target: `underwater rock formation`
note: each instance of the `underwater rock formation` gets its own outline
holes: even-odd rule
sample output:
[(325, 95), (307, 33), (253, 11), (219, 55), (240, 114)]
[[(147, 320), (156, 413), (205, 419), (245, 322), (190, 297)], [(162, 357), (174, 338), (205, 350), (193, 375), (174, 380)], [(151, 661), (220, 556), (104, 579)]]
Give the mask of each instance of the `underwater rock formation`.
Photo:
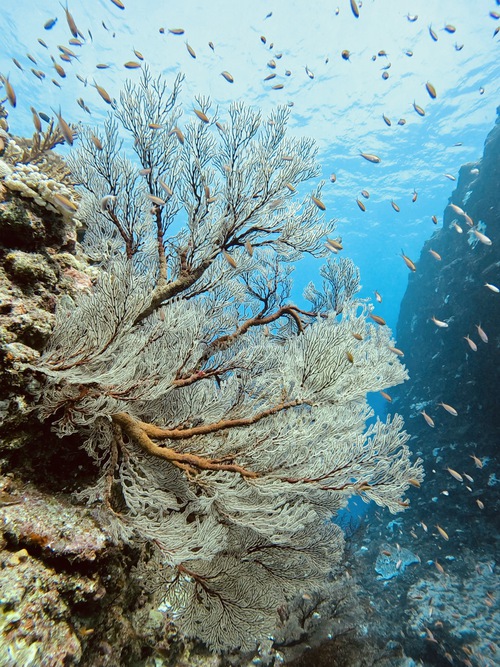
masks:
[[(373, 521), (359, 539), (365, 546), (363, 558), (358, 561), (355, 573), (373, 602), (374, 620), (371, 626), (382, 637), (401, 637), (406, 654), (429, 665), (458, 663), (473, 666), (498, 664), (499, 606), (493, 591), (498, 590), (499, 577), (495, 562), (498, 557), (498, 512), (500, 501), (498, 474), (498, 443), (500, 439), (500, 413), (498, 406), (500, 355), (500, 293), (494, 289), (500, 286), (500, 116), (486, 140), (482, 160), (461, 166), (457, 185), (444, 212), (444, 224), (424, 245), (414, 273), (410, 275), (397, 326), (397, 346), (402, 349), (410, 379), (391, 393), (398, 412), (404, 415), (414, 451), (422, 457), (426, 476), (422, 487), (410, 493), (411, 505), (397, 523), (391, 521), (385, 526)], [(373, 564), (382, 551), (389, 553), (386, 541), (394, 548), (408, 549), (419, 556), (421, 562), (392, 580), (376, 582), (373, 577)]]

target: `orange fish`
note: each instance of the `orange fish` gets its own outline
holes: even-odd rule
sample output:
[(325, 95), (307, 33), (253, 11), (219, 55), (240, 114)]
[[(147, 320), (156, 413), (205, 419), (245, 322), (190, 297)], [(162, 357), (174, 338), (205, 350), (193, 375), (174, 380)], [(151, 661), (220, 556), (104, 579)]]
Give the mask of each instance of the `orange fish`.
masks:
[(404, 254), (404, 252), (402, 249), (401, 255), (406, 265), (411, 271), (415, 272), (416, 270), (416, 266), (412, 260)]

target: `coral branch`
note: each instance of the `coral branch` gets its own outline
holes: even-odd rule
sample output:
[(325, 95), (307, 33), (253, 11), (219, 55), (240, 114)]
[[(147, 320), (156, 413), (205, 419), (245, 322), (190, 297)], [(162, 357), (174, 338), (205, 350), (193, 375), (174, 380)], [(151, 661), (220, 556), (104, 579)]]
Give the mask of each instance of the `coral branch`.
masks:
[(160, 446), (154, 443), (148, 435), (147, 431), (154, 434), (162, 430), (155, 427), (135, 420), (125, 413), (118, 413), (112, 416), (113, 422), (119, 425), (125, 433), (151, 455), (165, 459), (182, 469), (191, 472), (193, 468), (200, 470), (221, 470), (238, 473), (243, 477), (252, 478), (258, 477), (258, 473), (246, 469), (236, 464), (228, 464), (215, 462), (212, 460), (192, 454), (182, 454), (177, 452), (172, 449)]

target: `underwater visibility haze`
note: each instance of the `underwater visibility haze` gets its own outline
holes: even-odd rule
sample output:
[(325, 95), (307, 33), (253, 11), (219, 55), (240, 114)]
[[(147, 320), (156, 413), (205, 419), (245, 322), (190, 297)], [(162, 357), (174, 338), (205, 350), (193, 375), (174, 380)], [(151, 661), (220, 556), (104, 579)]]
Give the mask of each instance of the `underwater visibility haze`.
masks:
[(5, 1), (2, 7), (0, 176), (1, 474), (0, 666), (35, 665), (169, 665), (440, 666), (493, 667), (500, 664), (498, 561), (498, 391), (500, 352), (500, 0), (188, 1), (119, 0)]

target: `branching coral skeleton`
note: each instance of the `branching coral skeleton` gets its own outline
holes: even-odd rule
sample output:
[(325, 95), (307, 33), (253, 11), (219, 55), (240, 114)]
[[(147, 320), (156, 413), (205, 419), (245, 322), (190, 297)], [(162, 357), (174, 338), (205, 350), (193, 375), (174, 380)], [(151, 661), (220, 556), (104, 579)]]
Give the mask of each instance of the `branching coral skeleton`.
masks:
[[(86, 227), (85, 250), (102, 271), (92, 293), (58, 307), (54, 334), (38, 366), (47, 378), (40, 415), (51, 419), (60, 437), (78, 431), (86, 435), (85, 448), (99, 470), (95, 485), (80, 492), (79, 498), (104, 509), (102, 516), (115, 539), (150, 544), (152, 568), (144, 561), (144, 576), (185, 635), (198, 637), (214, 650), (250, 648), (280, 625), (279, 610), (304, 590), (323, 591), (332, 569), (342, 561), (343, 532), (330, 520), (354, 493), (398, 513), (407, 504), (402, 498), (410, 480), (422, 479), (420, 461), (412, 462), (400, 416), (364, 428), (371, 413), (365, 394), (402, 382), (407, 373), (394, 352), (390, 332), (367, 319), (372, 306), (356, 298), (360, 275), (350, 260), (329, 258), (320, 271), (322, 287), (310, 283), (303, 294), (311, 307), (298, 307), (291, 299), (291, 264), (305, 255), (326, 257), (325, 238), (334, 230), (334, 221), (326, 221), (312, 198), (320, 199), (322, 184), (299, 201), (295, 193), (300, 184), (318, 175), (314, 141), (287, 136), (288, 109), (279, 107), (267, 118), (237, 102), (224, 113), (212, 110), (209, 99), (198, 98), (194, 106), (210, 120), (207, 124), (193, 113), (183, 126), (177, 100), (182, 79), (178, 76), (171, 91), (144, 66), (141, 82), (127, 84), (116, 110), (100, 129), (81, 128), (69, 162), (74, 178), (84, 186), (78, 216)], [(120, 137), (120, 128), (128, 131), (128, 142)]]

